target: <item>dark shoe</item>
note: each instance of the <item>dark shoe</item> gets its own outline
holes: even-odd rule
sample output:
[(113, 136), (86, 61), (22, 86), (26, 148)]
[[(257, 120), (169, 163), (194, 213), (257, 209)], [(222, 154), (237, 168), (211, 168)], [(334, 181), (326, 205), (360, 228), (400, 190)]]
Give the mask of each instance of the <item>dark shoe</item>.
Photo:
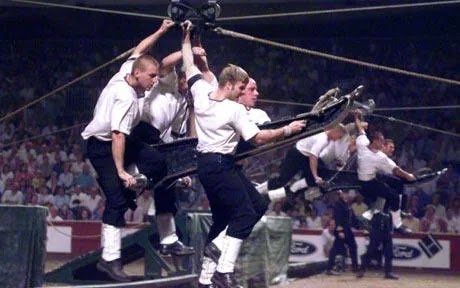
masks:
[(398, 280), (399, 278), (399, 277), (392, 273), (386, 273), (384, 278), (387, 279), (394, 280)]
[(413, 231), (404, 225), (402, 225), (399, 227), (394, 229), (395, 232), (400, 234), (401, 235), (410, 235), (412, 232)]
[(204, 256), (208, 257), (214, 261), (216, 263), (218, 263), (218, 261), (221, 255), (221, 251), (215, 244), (211, 242), (205, 246), (203, 254), (204, 254)]
[(102, 259), (100, 259), (97, 264), (96, 266), (97, 270), (98, 270), (105, 273), (112, 279), (118, 282), (130, 282), (131, 280), (129, 276), (123, 271), (123, 267), (121, 261), (121, 259), (117, 259), (112, 261), (106, 261)]
[(359, 278), (360, 278), (364, 277), (365, 271), (366, 270), (361, 270), (363, 269), (359, 270), (356, 274), (356, 277)]
[(180, 256), (191, 255), (195, 253), (195, 249), (192, 247), (184, 245), (181, 241), (177, 241), (171, 244), (160, 244), (160, 248), (159, 250), (161, 254), (166, 255), (171, 255)]
[(327, 270), (326, 273), (326, 275), (333, 276), (339, 276), (342, 274), (338, 272), (333, 270)]
[(212, 283), (218, 288), (240, 288), (241, 286), (237, 284), (234, 274), (235, 273), (221, 273), (217, 271), (216, 271), (211, 279)]

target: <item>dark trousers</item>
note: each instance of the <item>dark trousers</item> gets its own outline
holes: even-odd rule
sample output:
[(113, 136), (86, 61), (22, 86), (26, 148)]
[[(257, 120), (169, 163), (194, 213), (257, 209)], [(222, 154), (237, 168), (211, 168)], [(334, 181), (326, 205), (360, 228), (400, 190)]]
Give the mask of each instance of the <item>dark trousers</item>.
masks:
[(208, 235), (208, 243), (215, 238), (228, 226), (226, 234), (232, 237), (244, 240), (248, 237), (254, 226), (266, 212), (270, 201), (268, 197), (260, 195), (243, 173), (240, 166), (236, 165), (232, 156), (215, 153), (198, 154), (198, 173), (199, 179), (205, 190), (211, 209), (213, 222)]
[[(136, 195), (133, 191), (126, 189), (118, 175), (112, 153), (112, 141), (101, 141), (96, 138), (92, 137), (87, 140), (87, 155), (98, 175), (97, 181), (103, 192), (106, 198), (105, 207), (102, 220), (104, 223), (119, 227), (125, 226), (124, 214), (129, 207), (135, 209), (135, 201)], [(161, 180), (167, 174), (166, 163), (163, 155), (142, 142), (134, 141), (127, 136), (124, 161), (126, 166), (135, 163), (141, 173), (145, 175), (154, 182)], [(154, 197), (157, 214), (168, 213), (168, 212), (175, 213), (176, 209), (174, 195), (173, 191), (168, 191), (165, 184), (154, 190)]]
[[(400, 209), (400, 200), (399, 196), (390, 186), (383, 182), (375, 179), (368, 181), (360, 181), (361, 186), (362, 188), (361, 193), (367, 201), (367, 203), (373, 203), (379, 197), (386, 199), (386, 207), (393, 211), (396, 211)], [(367, 204), (371, 207), (372, 205)]]
[(352, 263), (353, 270), (356, 270), (358, 268), (357, 255), (357, 246), (354, 235), (349, 227), (345, 227), (343, 231), (345, 237), (340, 239), (338, 231), (335, 232), (335, 239), (332, 247), (329, 253), (328, 266), (328, 270), (331, 270), (334, 266), (336, 256), (339, 255), (345, 254), (345, 245), (348, 249)]
[(367, 251), (362, 258), (363, 262), (362, 265), (363, 269), (368, 269), (371, 259), (377, 258), (380, 253), (379, 246), (382, 245), (383, 247), (383, 253), (385, 261), (384, 269), (386, 274), (391, 273), (392, 271), (393, 245), (391, 233), (392, 229), (391, 216), (388, 214), (379, 213), (374, 216), (371, 223), (372, 227), (371, 231), (369, 235), (370, 241)]
[(292, 147), (287, 153), (280, 166), (280, 172), (278, 177), (270, 179), (268, 182), (268, 189), (271, 190), (280, 188), (285, 186), (298, 172), (302, 171), (302, 177), (304, 177), (309, 187), (310, 186), (317, 186), (314, 178), (311, 172), (310, 167), (309, 157), (302, 154), (299, 150), (294, 147)]
[(382, 175), (378, 177), (381, 181), (389, 185), (393, 190), (395, 192), (399, 195), (400, 195), (400, 209), (404, 211), (407, 205), (407, 197), (404, 193), (404, 186), (405, 182), (401, 179), (398, 177), (391, 176), (387, 175)]

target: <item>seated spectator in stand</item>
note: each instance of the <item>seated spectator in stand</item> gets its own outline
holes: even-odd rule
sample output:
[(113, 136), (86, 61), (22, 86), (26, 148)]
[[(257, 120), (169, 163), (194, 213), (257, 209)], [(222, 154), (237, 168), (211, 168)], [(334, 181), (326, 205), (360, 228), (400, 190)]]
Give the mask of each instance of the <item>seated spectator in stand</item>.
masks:
[(335, 225), (335, 221), (336, 220), (332, 219), (326, 223), (321, 235), (321, 241), (322, 239), (324, 258), (328, 258), (330, 250), (332, 247), (335, 238), (334, 233), (336, 227)]
[(355, 216), (362, 216), (363, 213), (368, 210), (368, 206), (363, 202), (363, 198), (361, 194), (357, 192), (356, 196), (355, 201), (351, 206), (352, 209)]
[(454, 198), (451, 205), (451, 208), (449, 208), (448, 212), (450, 219), (447, 221), (449, 221), (448, 226), (448, 231), (450, 228), (450, 232), (453, 233), (460, 234), (460, 198)]
[(32, 179), (32, 185), (35, 189), (39, 189), (40, 187), (44, 186), (45, 182), (45, 180), (43, 176), (43, 174), (41, 170), (36, 170)]
[(318, 216), (316, 210), (314, 209), (312, 209), (309, 214), (306, 218), (306, 224), (309, 230), (310, 229), (314, 229), (316, 230), (323, 229), (322, 224), (321, 217)]
[(84, 189), (94, 186), (95, 182), (95, 181), (92, 175), (91, 174), (90, 167), (86, 162), (82, 167), (82, 173), (75, 177), (74, 182), (75, 185), (79, 185), (80, 186)]
[(48, 221), (63, 221), (63, 220), (59, 215), (59, 210), (55, 205), (51, 204), (49, 204), (48, 207), (48, 213), (49, 211), (47, 218)]
[(43, 155), (43, 159), (42, 163), (39, 164), (38, 168), (42, 173), (42, 174), (45, 179), (49, 179), (51, 177), (52, 169), (52, 164), (51, 164), (48, 156), (47, 155)]
[(418, 210), (418, 196), (416, 195), (410, 195), (407, 201), (406, 212), (413, 215), (415, 218), (419, 218), (423, 217), (423, 212)]
[(18, 205), (20, 205), (24, 203), (24, 198), (23, 194), (19, 189), (19, 183), (17, 182), (10, 182), (9, 180), (9, 183), (13, 183), (11, 185), (7, 185), (7, 187), (1, 198), (3, 204)]
[(440, 203), (440, 195), (437, 193), (433, 195), (431, 204), (435, 207), (435, 215), (440, 218), (445, 218), (446, 216), (446, 210), (444, 206)]
[(74, 176), (72, 172), (70, 170), (70, 163), (65, 163), (64, 166), (64, 171), (59, 175), (58, 180), (58, 184), (66, 189), (68, 189), (73, 185), (74, 181)]
[(56, 207), (60, 209), (63, 205), (69, 205), (70, 203), (70, 198), (65, 192), (64, 188), (61, 186), (57, 186), (56, 191), (56, 193), (54, 197), (54, 202)]
[(50, 193), (50, 189), (48, 187), (44, 186), (43, 186), (39, 188), (38, 192), (38, 201), (39, 205), (47, 206), (49, 204), (53, 204), (54, 206), (54, 196)]
[(35, 189), (30, 185), (27, 185), (25, 189), (21, 191), (25, 191), (24, 194), (24, 204), (28, 205), (32, 200), (32, 196), (33, 198), (35, 194), (36, 195)]
[(46, 187), (50, 189), (51, 194), (55, 194), (59, 185), (58, 184), (58, 177), (57, 173), (53, 171), (51, 174), (51, 177), (49, 179), (46, 183)]
[(88, 221), (92, 219), (92, 214), (90, 210), (86, 207), (82, 206), (80, 208), (80, 218), (76, 220)]
[(38, 202), (38, 194), (34, 193), (33, 193), (28, 203), (25, 203), (29, 206), (34, 206), (39, 205)]
[[(426, 206), (425, 213), (424, 217), (420, 220), (420, 231), (423, 232), (437, 233), (442, 232), (447, 232), (447, 224), (445, 219), (438, 217), (437, 217), (435, 213), (436, 209), (433, 205), (430, 204)], [(442, 231), (444, 227), (445, 231)]]
[(96, 220), (101, 221), (105, 206), (105, 203), (103, 199), (101, 199), (98, 203), (98, 204), (95, 210), (94, 211), (92, 216), (92, 220)]
[(402, 218), (402, 223), (407, 227), (413, 232), (419, 232), (420, 230), (420, 220), (413, 215), (414, 214), (409, 213), (408, 216), (403, 219)]
[(0, 177), (0, 197), (2, 196), (5, 190), (5, 183)]
[(64, 166), (66, 162), (64, 162), (59, 154), (58, 154), (54, 157), (56, 157), (56, 163), (54, 163), (52, 167), (52, 171), (59, 175), (64, 171)]
[(83, 204), (83, 206), (87, 207), (90, 211), (92, 213), (95, 211), (98, 205), (102, 198), (100, 195), (99, 190), (96, 186), (93, 186), (88, 189), (89, 191), (89, 195), (85, 202), (81, 203)]
[[(77, 185), (78, 186), (75, 186), (72, 192), (70, 199), (70, 208), (74, 208), (77, 206), (83, 205), (84, 202), (85, 204), (88, 200), (89, 196), (85, 193), (83, 192), (81, 187)], [(75, 201), (78, 200), (78, 202)]]
[(269, 216), (287, 216), (287, 214), (282, 211), (283, 203), (284, 202), (279, 201), (274, 203), (273, 203), (271, 208), (267, 214)]
[(299, 214), (298, 211), (291, 207), (287, 211), (287, 216), (291, 217), (292, 221), (292, 227), (293, 229), (297, 229), (301, 227), (301, 222), (299, 218)]
[(83, 171), (83, 167), (86, 163), (83, 158), (83, 156), (80, 151), (80, 153), (75, 154), (76, 159), (72, 162), (70, 169), (71, 172), (75, 175), (80, 175)]
[(6, 180), (9, 179), (14, 179), (14, 175), (10, 168), (10, 165), (7, 163), (6, 162), (3, 166), (2, 170), (0, 174), (0, 179), (4, 182), (8, 181)]
[(59, 210), (59, 216), (64, 220), (74, 220), (75, 218), (72, 211), (69, 206), (70, 205), (64, 204), (64, 206), (63, 204)]
[(21, 163), (18, 170), (15, 174), (14, 181), (20, 183), (27, 180), (27, 179), (32, 177), (32, 175), (28, 172), (28, 168), (26, 163)]

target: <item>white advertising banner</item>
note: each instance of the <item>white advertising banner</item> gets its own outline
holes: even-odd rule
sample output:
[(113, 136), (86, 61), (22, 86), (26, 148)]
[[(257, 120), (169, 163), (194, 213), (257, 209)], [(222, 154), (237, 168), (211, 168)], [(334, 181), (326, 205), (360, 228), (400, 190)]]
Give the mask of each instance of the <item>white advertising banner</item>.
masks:
[(70, 253), (72, 252), (71, 248), (71, 244), (72, 226), (47, 226), (47, 236), (46, 251), (49, 253)]
[[(438, 268), (451, 269), (450, 253), (451, 253), (450, 241), (446, 240), (437, 240), (442, 248), (440, 251), (430, 257), (422, 249), (419, 244), (420, 239), (411, 239), (393, 238), (393, 266), (398, 267), (429, 268)], [(289, 258), (289, 262), (319, 262), (328, 259), (324, 254), (323, 249), (324, 244), (320, 235), (308, 235), (292, 234), (291, 254)], [(364, 254), (368, 243), (367, 239), (363, 237), (356, 237), (358, 249), (358, 255)]]

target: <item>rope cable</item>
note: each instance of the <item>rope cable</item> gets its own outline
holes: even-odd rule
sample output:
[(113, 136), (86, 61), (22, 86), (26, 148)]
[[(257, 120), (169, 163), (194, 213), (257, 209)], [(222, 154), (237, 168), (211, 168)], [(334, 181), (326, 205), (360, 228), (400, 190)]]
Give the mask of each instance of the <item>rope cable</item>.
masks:
[(218, 34), (228, 36), (253, 42), (256, 42), (297, 52), (304, 54), (316, 56), (327, 59), (356, 65), (403, 75), (450, 84), (456, 85), (460, 85), (460, 81), (426, 74), (406, 70), (377, 64), (354, 59), (313, 50), (282, 43), (269, 40), (225, 29), (218, 27), (213, 30)]
[(241, 16), (223, 17), (216, 19), (219, 21), (248, 20), (252, 20), (257, 19), (286, 17), (303, 16), (320, 15), (325, 14), (346, 13), (350, 13), (366, 11), (373, 11), (393, 9), (425, 7), (441, 6), (444, 5), (460, 4), (460, 0), (454, 0), (452, 1), (439, 1), (416, 3), (386, 5), (374, 6), (362, 7), (346, 8), (332, 9), (312, 11), (303, 11), (295, 12), (279, 13), (263, 14), (257, 15)]

